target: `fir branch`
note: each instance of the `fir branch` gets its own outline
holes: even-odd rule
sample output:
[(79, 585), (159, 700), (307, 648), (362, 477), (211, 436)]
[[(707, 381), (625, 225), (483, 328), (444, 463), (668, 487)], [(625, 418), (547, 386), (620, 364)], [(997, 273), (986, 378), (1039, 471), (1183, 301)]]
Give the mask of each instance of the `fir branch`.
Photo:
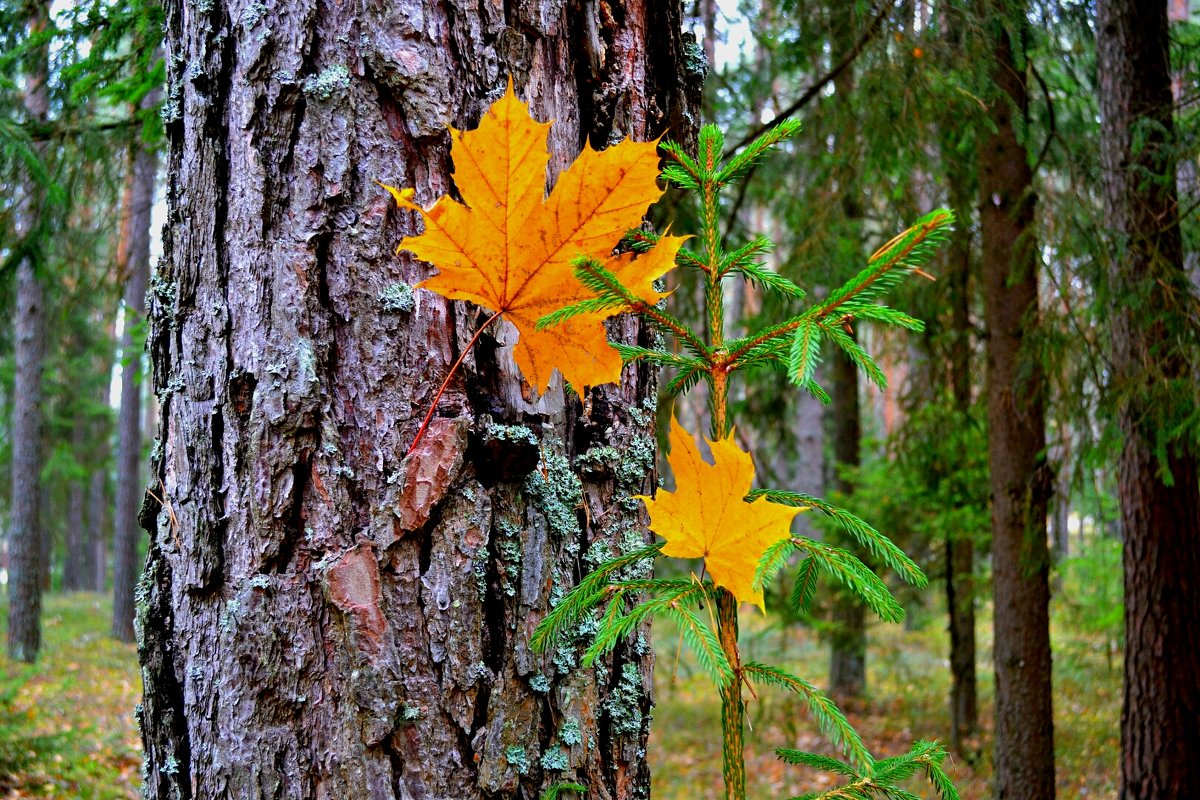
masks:
[(829, 574), (855, 593), (882, 619), (889, 622), (899, 622), (903, 620), (904, 610), (879, 576), (849, 551), (805, 537), (794, 537), (793, 541), (799, 549), (806, 551)]
[(756, 590), (761, 590), (772, 581), (772, 580), (786, 564), (788, 558), (796, 549), (794, 544), (790, 538), (785, 538), (767, 548), (759, 562), (751, 586)]
[(798, 327), (794, 333), (789, 355), (788, 368), (789, 377), (800, 387), (810, 383), (817, 366), (820, 362), (820, 353), (822, 337), (820, 329), (817, 325), (807, 322)]
[(663, 366), (668, 366), (680, 369), (705, 368), (704, 362), (675, 353), (616, 342), (610, 342), (611, 346), (618, 351), (624, 361), (628, 363), (644, 361)]
[(530, 640), (530, 647), (535, 652), (541, 652), (559, 641), (565, 631), (575, 625), (610, 593), (607, 587), (611, 576), (618, 571), (647, 559), (652, 559), (660, 554), (660, 545), (652, 544), (609, 560), (587, 576), (562, 599), (537, 626)]
[(832, 757), (810, 752), (786, 748), (778, 748), (774, 751), (779, 758), (789, 765), (805, 766), (825, 772), (835, 773), (854, 780), (858, 780), (864, 777), (853, 766)]
[(704, 367), (698, 366), (677, 373), (663, 388), (663, 393), (668, 397), (674, 397), (689, 390), (697, 384), (706, 373)]
[(856, 366), (867, 375), (868, 379), (883, 391), (887, 391), (887, 377), (869, 354), (858, 343), (853, 337), (837, 325), (820, 325), (827, 338), (837, 345)]
[(586, 786), (578, 783), (566, 782), (560, 782), (548, 787), (541, 795), (539, 800), (559, 800), (561, 793), (566, 792), (571, 792), (582, 793), (588, 790)]
[(801, 130), (801, 122), (793, 119), (782, 119), (762, 132), (728, 161), (714, 176), (714, 182), (718, 185), (724, 185), (742, 180), (754, 168), (759, 164), (763, 156), (781, 142), (793, 136)]
[(776, 686), (794, 692), (802, 699), (825, 736), (849, 756), (854, 763), (868, 768), (873, 763), (873, 759), (856, 731), (833, 701), (821, 692), (811, 683), (782, 669), (757, 662), (750, 662), (742, 666), (742, 673), (749, 679)]
[(819, 572), (817, 560), (807, 556), (799, 565), (789, 598), (790, 604), (794, 611), (801, 614), (807, 613), (815, 596)]
[(831, 518), (874, 556), (897, 572), (905, 582), (923, 589), (929, 581), (916, 564), (894, 543), (856, 515), (813, 496), (803, 493), (769, 489), (754, 489), (747, 495), (747, 499), (764, 497), (773, 502), (791, 506), (810, 506), (818, 509)]
[(669, 606), (664, 610), (664, 614), (674, 620), (679, 627), (683, 640), (693, 652), (701, 666), (708, 672), (718, 686), (724, 686), (733, 679), (733, 670), (713, 631), (691, 610), (674, 606)]

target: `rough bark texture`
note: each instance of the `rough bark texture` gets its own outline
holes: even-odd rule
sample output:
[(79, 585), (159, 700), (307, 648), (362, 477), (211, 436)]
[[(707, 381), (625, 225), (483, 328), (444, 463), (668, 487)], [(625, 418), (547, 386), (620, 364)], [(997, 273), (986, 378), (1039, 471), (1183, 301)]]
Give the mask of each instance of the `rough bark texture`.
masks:
[[(650, 789), (645, 757), (653, 657), (641, 634), (595, 670), (576, 667), (586, 628), (564, 647), (539, 656), (526, 643), (551, 604), (602, 557), (647, 537), (636, 507), (617, 498), (653, 485), (653, 375), (631, 368), (620, 385), (590, 391), (582, 406), (556, 386), (539, 400), (518, 380), (506, 330), (483, 336), (415, 454), (403, 457), (442, 378), (479, 323), (477, 310), (410, 287), (432, 270), (393, 250), (401, 236), (416, 232), (412, 214), (398, 213), (376, 181), (413, 187), (426, 205), (452, 188), (447, 125), (471, 129), (510, 75), (538, 119), (556, 119), (549, 143), (554, 176), (573, 160), (587, 137), (600, 147), (626, 136), (691, 138), (700, 58), (684, 49), (678, 3), (416, 2), (205, 4), (167, 3), (169, 176), (165, 258), (150, 287), (155, 388), (163, 407), (156, 470), (168, 502), (143, 506), (154, 537), (137, 599), (145, 698), (140, 715), (150, 798), (530, 798), (559, 780), (580, 780), (591, 798), (645, 797)], [(623, 317), (612, 332), (635, 342), (650, 334)]]
[[(946, 585), (950, 650), (949, 658), (952, 682), (950, 696), (951, 722), (951, 749), (962, 757), (973, 760), (978, 756), (978, 717), (976, 657), (974, 555), (974, 530), (968, 530), (946, 537)], [(971, 328), (970, 311), (971, 235), (968, 186), (965, 170), (957, 169), (960, 174), (949, 177), (952, 207), (960, 211), (962, 220), (951, 236), (948, 251), (949, 268), (947, 276), (951, 332), (949, 381), (958, 418), (966, 425), (971, 421)]]
[[(861, 697), (866, 689), (866, 621), (864, 604), (856, 595), (839, 589), (834, 596), (832, 613), (833, 631), (831, 637), (830, 692), (839, 700)], [(858, 368), (840, 348), (833, 348), (831, 362), (833, 407), (832, 412), (834, 470), (857, 469), (861, 460), (861, 411)], [(856, 89), (853, 67), (841, 71), (834, 80), (836, 102), (840, 105), (845, 133), (838, 142), (841, 167), (838, 178), (843, 216), (849, 233), (857, 238), (863, 213), (855, 150), (852, 97)], [(847, 14), (832, 38), (834, 53), (850, 52), (856, 38), (853, 14)], [(840, 471), (833, 482), (845, 500), (853, 491), (853, 483)], [(863, 555), (850, 539), (839, 535), (837, 544)]]
[(149, 258), (151, 214), (154, 200), (158, 159), (155, 151), (139, 144), (134, 145), (129, 180), (126, 187), (118, 262), (125, 280), (124, 301), (124, 327), (119, 341), (123, 362), (121, 382), (122, 390), (118, 421), (116, 504), (113, 533), (113, 605), (112, 634), (122, 641), (134, 641), (134, 589), (137, 578), (137, 543), (141, 533), (138, 523), (138, 512), (146, 481), (141, 469), (144, 435), (142, 421), (142, 349), (134, 329), (146, 317), (145, 298), (149, 282)]
[[(44, 292), (36, 261), (40, 248), (28, 238), (37, 235), (44, 192), (31, 180), (26, 183), (16, 213), (18, 235), (24, 237), (25, 254), (18, 261), (16, 271), (16, 308), (14, 350), (15, 371), (12, 406), (12, 503), (9, 533), (9, 575), (8, 654), (14, 659), (33, 662), (39, 652), (43, 559), (40, 476), (44, 460), (42, 438), (44, 417), (41, 406), (45, 339), (45, 305)], [(48, 114), (48, 45), (42, 46), (30, 57), (25, 75), (25, 106), (30, 119), (44, 123)], [(37, 34), (49, 25), (49, 2), (38, 2), (30, 5), (30, 34)]]
[[(1117, 236), (1108, 275), (1112, 308), (1113, 384), (1124, 443), (1118, 474), (1123, 532), (1126, 644), (1122, 733), (1122, 800), (1177, 800), (1200, 797), (1200, 593), (1200, 499), (1196, 447), (1186, 440), (1167, 443), (1165, 466), (1155, 449), (1191, 394), (1172, 398), (1169, 387), (1194, 385), (1185, 360), (1174, 347), (1194, 303), (1183, 259), (1175, 185), (1175, 160), (1166, 3), (1101, 0), (1097, 20), (1105, 216)], [(1167, 466), (1173, 486), (1162, 473)]]
[[(1046, 532), (1047, 505), (1054, 481), (1045, 462), (1043, 366), (1025, 344), (1038, 322), (1037, 255), (1032, 227), (1036, 201), (1027, 154), (1015, 131), (1027, 108), (1025, 72), (1016, 66), (1006, 2), (983, 2), (982, 7), (993, 46), (992, 80), (996, 89), (988, 109), (994, 130), (981, 132), (978, 155), (983, 260), (981, 265), (987, 333), (987, 395), (992, 506), (994, 621), (994, 665), (996, 678), (995, 795), (998, 800), (1051, 800), (1055, 792), (1048, 600), (1049, 555)], [(1024, 20), (1024, 8), (1011, 8), (1011, 19)]]

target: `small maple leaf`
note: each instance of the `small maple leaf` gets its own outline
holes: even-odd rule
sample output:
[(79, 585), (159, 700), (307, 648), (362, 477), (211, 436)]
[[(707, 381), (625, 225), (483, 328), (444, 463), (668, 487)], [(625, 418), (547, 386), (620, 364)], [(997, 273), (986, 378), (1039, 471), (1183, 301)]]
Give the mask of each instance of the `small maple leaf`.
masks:
[(602, 321), (621, 309), (583, 314), (539, 331), (535, 323), (549, 312), (596, 297), (576, 279), (571, 261), (581, 255), (597, 260), (640, 298), (652, 304), (663, 297), (651, 284), (674, 266), (676, 252), (687, 237), (664, 237), (649, 253), (611, 255), (622, 234), (640, 224), (648, 206), (659, 199), (657, 141), (639, 143), (628, 140), (599, 152), (587, 145), (546, 199), (547, 136), (551, 123), (537, 123), (515, 93), (510, 79), (506, 94), (490, 108), (474, 131), (451, 130), (454, 179), (465, 206), (444, 195), (427, 212), (413, 201), (413, 190), (388, 187), (399, 207), (420, 212), (426, 226), (422, 234), (405, 238), (397, 247), (437, 266), (439, 273), (417, 285), (449, 298), (467, 300), (497, 313), (516, 327), (519, 336), (513, 355), (525, 378), (540, 393), (548, 387), (555, 367), (576, 388), (618, 381), (623, 363), (617, 351), (608, 345)]
[(704, 558), (714, 583), (727, 589), (740, 601), (750, 602), (765, 610), (762, 590), (753, 587), (756, 569), (767, 548), (790, 535), (790, 523), (801, 509), (772, 503), (761, 497), (749, 503), (744, 500), (751, 489), (755, 472), (750, 455), (736, 446), (732, 434), (715, 442), (707, 440), (713, 456), (712, 465), (703, 460), (693, 437), (673, 417), (669, 437), (671, 449), (667, 459), (677, 482), (675, 492), (659, 491), (656, 498), (641, 496), (649, 512), (651, 530), (667, 540), (661, 551), (664, 555), (683, 558)]

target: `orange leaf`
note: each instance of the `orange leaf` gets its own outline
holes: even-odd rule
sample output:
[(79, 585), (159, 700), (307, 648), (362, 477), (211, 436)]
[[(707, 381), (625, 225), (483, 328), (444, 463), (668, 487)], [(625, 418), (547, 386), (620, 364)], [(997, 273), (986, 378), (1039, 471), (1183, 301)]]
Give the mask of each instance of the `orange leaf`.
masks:
[(541, 393), (548, 386), (555, 367), (569, 384), (580, 388), (619, 380), (622, 363), (618, 353), (608, 345), (602, 321), (617, 311), (579, 316), (544, 330), (536, 330), (536, 321), (550, 312), (596, 296), (576, 280), (570, 261), (581, 255), (595, 258), (645, 301), (655, 303), (663, 296), (650, 285), (674, 266), (675, 254), (686, 237), (665, 237), (648, 254), (612, 256), (613, 248), (626, 231), (639, 225), (648, 206), (659, 199), (657, 141), (638, 143), (628, 140), (599, 152), (588, 145), (562, 176), (549, 198), (545, 198), (548, 123), (537, 123), (514, 93), (511, 79), (506, 94), (491, 107), (474, 131), (451, 130), (455, 182), (465, 206), (444, 195), (427, 212), (413, 202), (413, 191), (389, 188), (399, 207), (420, 212), (426, 225), (423, 234), (405, 238), (398, 247), (438, 267), (439, 273), (417, 285), (449, 298), (466, 300), (501, 314), (519, 333), (513, 356), (526, 379)]
[(668, 461), (676, 480), (675, 492), (659, 491), (656, 498), (642, 497), (650, 514), (650, 529), (667, 540), (661, 551), (666, 556), (685, 558), (704, 558), (714, 583), (727, 589), (740, 601), (751, 602), (764, 610), (763, 593), (752, 586), (758, 564), (768, 547), (789, 536), (791, 521), (801, 509), (771, 503), (762, 497), (747, 503), (744, 498), (752, 488), (754, 468), (750, 455), (736, 446), (732, 431), (726, 438), (709, 443), (713, 457), (712, 465), (703, 460), (695, 440), (672, 418)]

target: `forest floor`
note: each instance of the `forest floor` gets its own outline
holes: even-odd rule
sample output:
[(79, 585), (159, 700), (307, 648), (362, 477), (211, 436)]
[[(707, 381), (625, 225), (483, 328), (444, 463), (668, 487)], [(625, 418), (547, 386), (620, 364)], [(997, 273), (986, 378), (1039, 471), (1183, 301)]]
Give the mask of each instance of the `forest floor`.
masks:
[[(141, 745), (133, 715), (141, 690), (135, 645), (119, 643), (108, 634), (111, 623), (111, 597), (89, 593), (67, 595), (51, 594), (44, 599), (42, 652), (36, 665), (22, 665), (0, 654), (0, 798), (60, 798), (64, 800), (123, 800), (140, 797)], [(7, 603), (0, 604), (0, 633), (7, 634)]]
[[(1109, 656), (1107, 644), (1095, 637), (1076, 634), (1066, 622), (1064, 609), (1057, 608), (1052, 621), (1057, 800), (1106, 800), (1117, 797), (1121, 687), (1121, 654)], [(867, 697), (844, 711), (876, 758), (900, 755), (919, 739), (949, 740), (949, 685), (948, 640), (944, 616), (926, 614), (911, 631), (900, 625), (876, 624), (869, 631)], [(655, 800), (721, 797), (720, 702), (708, 678), (664, 624), (656, 627), (656, 702), (649, 751)], [(758, 698), (747, 698), (747, 795), (754, 798), (783, 798), (835, 788), (834, 776), (779, 761), (773, 753), (777, 746), (841, 756), (823, 738), (799, 699), (766, 687), (756, 687)], [(743, 615), (743, 661), (757, 660), (780, 666), (821, 686), (828, 685), (829, 651), (808, 627), (773, 628), (756, 612)], [(977, 645), (982, 756), (974, 767), (959, 757), (948, 756), (945, 765), (963, 800), (991, 799), (991, 755), (993, 694), (990, 608), (984, 607), (979, 621)], [(908, 788), (922, 798), (937, 797), (931, 787), (915, 778)]]
[[(20, 666), (0, 655), (0, 798), (61, 798), (65, 800), (121, 800), (138, 797), (140, 746), (132, 714), (140, 690), (135, 649), (108, 637), (109, 599), (91, 594), (48, 596), (45, 607), (43, 656), (35, 667)], [(1058, 614), (1054, 615), (1056, 732), (1059, 800), (1115, 798), (1120, 696), (1120, 656), (1109, 664), (1104, 647), (1088, 637), (1073, 635)], [(915, 631), (892, 625), (872, 626), (869, 656), (869, 697), (848, 714), (875, 755), (896, 755), (917, 738), (946, 738), (948, 677), (943, 619), (930, 615)], [(658, 654), (655, 720), (649, 751), (655, 800), (695, 800), (720, 797), (719, 705), (707, 680), (685, 653), (676, 661), (676, 638), (664, 624), (657, 630)], [(751, 798), (780, 798), (833, 786), (826, 776), (776, 761), (772, 748), (782, 746), (828, 752), (806, 712), (791, 697), (763, 690), (749, 705), (748, 766)], [(746, 614), (745, 656), (781, 665), (820, 684), (826, 680), (827, 651), (808, 629), (774, 629)], [(981, 737), (986, 755), (975, 770), (960, 759), (948, 759), (949, 771), (965, 800), (990, 798), (989, 729)], [(990, 620), (980, 619), (979, 657), (982, 718), (988, 721), (991, 711)], [(915, 782), (913, 788), (920, 797), (933, 797), (929, 788)], [(0, 632), (4, 632), (5, 606), (0, 602)], [(23, 739), (27, 746), (15, 750), (7, 743)], [(11, 765), (25, 757), (29, 762), (18, 769)], [(31, 742), (29, 736), (51, 737)]]

